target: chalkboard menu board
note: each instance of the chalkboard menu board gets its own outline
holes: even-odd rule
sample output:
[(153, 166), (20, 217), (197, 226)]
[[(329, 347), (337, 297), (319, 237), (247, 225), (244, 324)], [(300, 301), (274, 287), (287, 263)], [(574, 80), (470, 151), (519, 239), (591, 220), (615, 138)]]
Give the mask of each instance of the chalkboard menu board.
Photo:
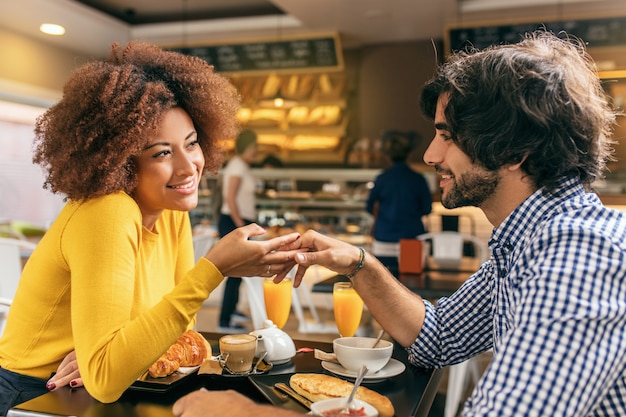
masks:
[(517, 24), (474, 27), (461, 27), (448, 29), (448, 46), (447, 51), (461, 50), (470, 45), (482, 49), (490, 45), (508, 43), (515, 43), (520, 41), (525, 33), (544, 28), (555, 33), (565, 31), (568, 35), (573, 35), (585, 41), (590, 48), (595, 47), (626, 45), (626, 17), (610, 17), (606, 18), (579, 20), (564, 20), (548, 22), (523, 23)]
[(264, 72), (279, 71), (290, 71), (304, 69), (310, 71), (321, 70), (319, 71), (338, 70), (343, 68), (341, 49), (335, 36), (326, 37), (237, 44), (227, 44), (212, 46), (200, 46), (185, 48), (168, 48), (171, 50), (190, 55), (198, 56), (214, 66), (217, 72), (235, 72), (260, 71)]

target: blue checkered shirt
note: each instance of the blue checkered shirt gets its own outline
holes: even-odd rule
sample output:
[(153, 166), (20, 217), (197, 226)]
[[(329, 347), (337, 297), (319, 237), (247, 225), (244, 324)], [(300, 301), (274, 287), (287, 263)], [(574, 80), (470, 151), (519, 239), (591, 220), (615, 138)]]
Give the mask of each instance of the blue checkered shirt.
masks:
[(520, 205), (493, 232), (490, 241), (491, 258), (450, 297), (440, 299), (436, 306), (426, 301), (426, 319), (420, 335), (408, 349), (410, 361), (419, 366), (440, 367), (461, 362), (493, 347), (493, 359), (464, 407), (462, 416), (626, 416), (626, 216), (622, 212), (604, 207), (595, 194), (586, 193), (578, 180), (570, 178), (562, 181), (555, 193), (548, 195), (536, 192)]

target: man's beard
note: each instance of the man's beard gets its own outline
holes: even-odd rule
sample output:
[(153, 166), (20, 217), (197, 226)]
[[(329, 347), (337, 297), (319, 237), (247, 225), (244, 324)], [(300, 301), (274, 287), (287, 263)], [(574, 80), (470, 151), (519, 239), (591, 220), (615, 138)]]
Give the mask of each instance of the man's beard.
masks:
[(455, 181), (451, 189), (444, 196), (442, 191), (442, 197), (441, 202), (443, 206), (449, 209), (470, 206), (480, 207), (482, 203), (493, 195), (500, 182), (500, 177), (496, 171), (483, 171), (479, 172), (468, 172), (463, 174), (459, 177), (455, 177)]

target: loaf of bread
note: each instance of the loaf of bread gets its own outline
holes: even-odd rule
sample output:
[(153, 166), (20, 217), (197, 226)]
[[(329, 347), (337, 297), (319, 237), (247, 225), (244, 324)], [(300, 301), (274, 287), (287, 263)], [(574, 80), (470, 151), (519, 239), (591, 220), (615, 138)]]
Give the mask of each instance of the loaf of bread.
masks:
[(169, 375), (176, 371), (181, 367), (200, 366), (204, 360), (212, 356), (212, 350), (211, 346), (203, 336), (194, 330), (188, 330), (180, 336), (174, 344), (148, 369), (148, 374), (154, 378), (164, 377)]
[[(323, 374), (303, 373), (299, 373), (291, 376), (289, 383), (294, 390), (301, 395), (314, 402), (326, 399), (340, 397), (347, 397), (350, 393), (354, 385), (347, 381), (338, 378)], [(393, 417), (395, 412), (394, 408), (390, 400), (386, 397), (366, 387), (360, 386), (358, 387), (355, 397), (370, 404), (377, 409), (380, 417)]]

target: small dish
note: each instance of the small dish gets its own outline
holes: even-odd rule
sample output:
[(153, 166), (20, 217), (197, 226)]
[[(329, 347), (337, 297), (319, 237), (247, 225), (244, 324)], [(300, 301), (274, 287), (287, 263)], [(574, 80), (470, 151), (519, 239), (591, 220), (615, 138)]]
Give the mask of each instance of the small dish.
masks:
[[(375, 383), (384, 381), (384, 380), (401, 374), (406, 368), (404, 363), (392, 358), (384, 367), (374, 374), (366, 374), (363, 380), (363, 383)], [(324, 369), (336, 375), (351, 379), (355, 379), (358, 373), (356, 372), (348, 370), (338, 363), (326, 361), (322, 361), (321, 364)]]
[[(327, 413), (332, 410), (340, 411), (346, 404), (347, 398), (333, 398), (314, 402), (311, 406), (311, 413), (315, 416), (323, 416)], [(361, 400), (354, 398), (352, 404), (351, 411), (362, 409), (365, 412), (364, 417), (378, 417), (379, 414), (376, 408), (369, 404)], [(344, 413), (340, 414), (344, 416)], [(352, 415), (352, 412), (349, 414)]]

